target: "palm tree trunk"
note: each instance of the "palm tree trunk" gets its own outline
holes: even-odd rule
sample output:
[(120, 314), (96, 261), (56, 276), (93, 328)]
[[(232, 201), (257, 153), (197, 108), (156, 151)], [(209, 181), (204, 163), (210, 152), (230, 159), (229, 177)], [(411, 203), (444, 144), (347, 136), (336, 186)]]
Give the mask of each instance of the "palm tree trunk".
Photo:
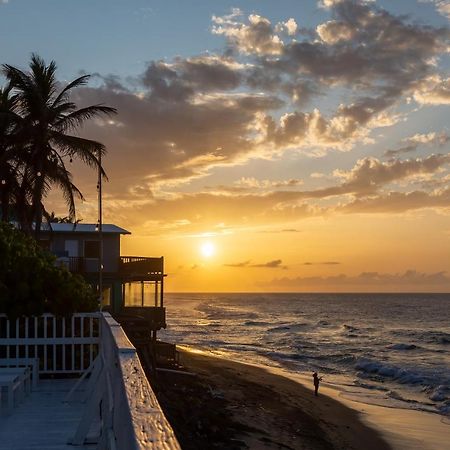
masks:
[(8, 189), (6, 186), (2, 185), (0, 189), (1, 189), (1, 220), (4, 222), (9, 222), (9, 194)]

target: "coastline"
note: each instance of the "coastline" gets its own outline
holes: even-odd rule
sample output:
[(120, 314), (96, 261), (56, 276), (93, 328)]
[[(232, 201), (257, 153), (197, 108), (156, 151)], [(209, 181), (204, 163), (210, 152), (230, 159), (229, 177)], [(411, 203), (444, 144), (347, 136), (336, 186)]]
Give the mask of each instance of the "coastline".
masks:
[(319, 397), (314, 397), (313, 391), (297, 381), (261, 367), (238, 362), (197, 351), (183, 349), (180, 353), (180, 362), (186, 374), (163, 372), (152, 382), (161, 405), (178, 438), (183, 449), (205, 449), (209, 448), (236, 449), (248, 448), (255, 449), (348, 450), (392, 450), (384, 436), (360, 418), (360, 413), (321, 389)]
[[(450, 417), (425, 411), (378, 405), (365, 402), (353, 397), (351, 393), (330, 386), (322, 382), (321, 392), (357, 412), (361, 421), (369, 427), (377, 431), (394, 450), (450, 450), (449, 438), (450, 434)], [(306, 377), (275, 369), (267, 368), (274, 373), (279, 373), (305, 386), (309, 385)]]

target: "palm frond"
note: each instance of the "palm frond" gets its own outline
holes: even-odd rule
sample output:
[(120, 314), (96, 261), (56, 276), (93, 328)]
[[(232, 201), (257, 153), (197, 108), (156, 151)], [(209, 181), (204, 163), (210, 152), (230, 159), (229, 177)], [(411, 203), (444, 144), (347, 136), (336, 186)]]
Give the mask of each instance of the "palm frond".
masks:
[[(50, 132), (50, 138), (53, 144), (59, 148), (63, 156), (77, 157), (90, 167), (98, 169), (100, 165), (98, 157), (99, 154), (103, 155), (106, 153), (106, 149), (104, 145), (96, 141), (75, 136), (68, 135), (54, 131)], [(101, 168), (102, 175), (106, 180), (107, 178), (105, 171)]]
[(90, 75), (83, 75), (69, 83), (64, 87), (60, 93), (55, 99), (52, 105), (52, 108), (56, 107), (61, 101), (65, 100), (66, 97), (71, 89), (82, 86), (86, 85), (90, 77)]
[(78, 109), (63, 117), (57, 122), (56, 121), (55, 127), (61, 131), (65, 131), (72, 130), (80, 126), (82, 126), (85, 121), (100, 115), (105, 115), (109, 116), (117, 113), (117, 109), (98, 104), (87, 107)]

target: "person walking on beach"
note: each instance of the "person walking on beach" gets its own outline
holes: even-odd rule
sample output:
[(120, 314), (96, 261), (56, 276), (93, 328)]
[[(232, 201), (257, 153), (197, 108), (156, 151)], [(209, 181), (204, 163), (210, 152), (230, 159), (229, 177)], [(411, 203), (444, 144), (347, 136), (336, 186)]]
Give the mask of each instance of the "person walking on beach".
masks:
[(314, 371), (313, 376), (314, 390), (315, 388), (314, 394), (315, 396), (319, 396), (318, 395), (319, 384), (322, 379), (322, 377), (319, 377), (317, 372), (315, 372)]

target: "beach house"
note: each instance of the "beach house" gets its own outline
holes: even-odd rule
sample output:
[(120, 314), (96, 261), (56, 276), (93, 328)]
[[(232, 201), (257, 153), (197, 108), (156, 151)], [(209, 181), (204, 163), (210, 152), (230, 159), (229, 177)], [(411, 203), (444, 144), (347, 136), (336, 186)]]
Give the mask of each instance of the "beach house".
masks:
[(57, 257), (57, 264), (65, 266), (72, 272), (82, 275), (90, 284), (97, 286), (99, 281), (100, 259), (100, 248), (103, 247), (102, 270), (102, 307), (116, 316), (122, 314), (137, 315), (146, 319), (150, 330), (155, 331), (166, 327), (164, 301), (164, 257), (121, 256), (121, 236), (132, 234), (128, 231), (113, 224), (102, 224), (102, 245), (100, 241), (98, 226), (94, 224), (51, 223), (42, 225), (40, 243)]
[[(155, 368), (156, 330), (165, 327), (165, 310), (163, 305), (164, 259), (120, 255), (121, 236), (130, 232), (114, 225), (104, 225), (101, 234), (95, 224), (78, 224), (56, 223), (41, 227), (40, 244), (56, 255), (56, 264), (67, 267), (70, 271), (81, 275), (93, 285), (103, 285), (103, 306), (100, 311), (55, 315), (48, 313), (33, 315), (8, 315), (0, 309), (0, 447), (15, 450), (30, 448), (38, 450), (80, 448), (104, 450), (148, 450), (158, 448), (181, 450), (176, 437), (159, 404), (141, 363), (142, 356), (147, 369)], [(133, 340), (122, 325), (122, 317), (127, 316), (140, 326), (138, 340)], [(98, 283), (100, 272), (104, 283)]]

